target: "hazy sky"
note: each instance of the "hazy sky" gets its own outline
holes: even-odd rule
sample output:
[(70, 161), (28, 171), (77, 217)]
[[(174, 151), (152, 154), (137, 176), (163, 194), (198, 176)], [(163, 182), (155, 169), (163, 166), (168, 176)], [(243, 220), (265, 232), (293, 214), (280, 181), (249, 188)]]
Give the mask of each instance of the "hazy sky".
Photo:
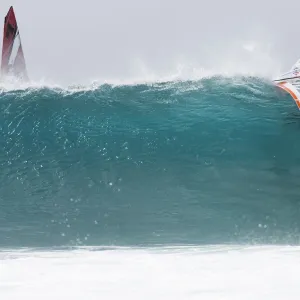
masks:
[(84, 83), (93, 79), (122, 80), (133, 78), (148, 78), (157, 79), (180, 71), (187, 77), (192, 76), (194, 71), (197, 75), (202, 68), (215, 73), (227, 70), (231, 72), (247, 72), (273, 76), (280, 66), (282, 71), (290, 67), (300, 56), (300, 30), (299, 21), (300, 1), (263, 1), (255, 0), (249, 1), (231, 0), (227, 1), (175, 0), (153, 0), (149, 1), (137, 0), (86, 0), (82, 1), (66, 0), (1, 0), (0, 15), (4, 18), (10, 5), (14, 6), (23, 44), (25, 56), (30, 77), (37, 80), (45, 78), (58, 83)]

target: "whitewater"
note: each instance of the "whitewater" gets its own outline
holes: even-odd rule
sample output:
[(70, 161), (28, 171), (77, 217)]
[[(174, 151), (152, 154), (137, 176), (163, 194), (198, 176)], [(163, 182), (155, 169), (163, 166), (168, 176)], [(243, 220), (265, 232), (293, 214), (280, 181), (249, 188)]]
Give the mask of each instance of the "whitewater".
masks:
[(300, 118), (297, 108), (291, 97), (274, 86), (268, 78), (248, 75), (232, 76), (217, 75), (195, 80), (175, 80), (125, 84), (97, 83), (66, 88), (44, 84), (17, 87), (9, 84), (0, 87), (0, 164), (1, 168), (0, 201), (0, 299), (120, 299), (298, 299), (300, 291), (298, 280), (300, 274), (299, 243), (300, 215), (298, 178), (300, 174), (299, 134)]

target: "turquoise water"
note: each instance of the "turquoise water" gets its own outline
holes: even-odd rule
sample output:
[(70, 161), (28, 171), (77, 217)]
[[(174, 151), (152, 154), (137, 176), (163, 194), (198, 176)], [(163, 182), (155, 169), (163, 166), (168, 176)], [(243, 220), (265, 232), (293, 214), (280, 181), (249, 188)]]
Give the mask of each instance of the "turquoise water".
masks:
[(295, 104), (289, 95), (280, 91), (264, 79), (251, 77), (214, 77), (197, 81), (173, 82), (120, 86), (102, 85), (95, 89), (67, 90), (46, 88), (6, 91), (0, 92), (0, 164), (1, 168), (0, 199), (0, 247), (41, 246), (51, 247), (77, 245), (109, 245), (122, 246), (149, 245), (249, 243), (286, 243), (299, 244), (300, 222), (299, 180), (300, 172), (300, 115)]

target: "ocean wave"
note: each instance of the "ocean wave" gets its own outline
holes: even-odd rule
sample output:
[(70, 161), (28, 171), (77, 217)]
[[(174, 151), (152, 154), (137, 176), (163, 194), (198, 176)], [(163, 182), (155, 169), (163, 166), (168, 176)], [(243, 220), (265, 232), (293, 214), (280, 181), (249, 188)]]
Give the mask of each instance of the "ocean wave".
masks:
[(298, 136), (300, 119), (295, 104), (288, 94), (281, 92), (267, 80), (258, 77), (240, 76), (233, 77), (216, 76), (193, 81), (160, 82), (135, 85), (96, 84), (92, 86), (78, 86), (66, 89), (46, 86), (2, 90), (0, 94), (1, 170), (0, 199), (0, 246), (31, 245), (95, 245), (162, 244), (256, 242), (278, 243), (282, 242), (297, 243), (299, 230), (298, 196), (300, 191), (297, 179), (300, 174)]

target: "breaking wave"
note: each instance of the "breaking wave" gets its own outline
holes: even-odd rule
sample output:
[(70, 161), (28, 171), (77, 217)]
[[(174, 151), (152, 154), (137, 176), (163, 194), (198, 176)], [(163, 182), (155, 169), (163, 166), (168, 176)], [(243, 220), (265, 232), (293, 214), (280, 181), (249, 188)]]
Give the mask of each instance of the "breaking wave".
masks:
[(290, 96), (276, 89), (268, 80), (256, 77), (244, 76), (229, 77), (215, 76), (193, 81), (175, 81), (125, 85), (95, 84), (88, 86), (76, 86), (66, 89), (56, 86), (42, 85), (16, 88), (12, 86), (5, 86), (0, 93), (1, 169), (0, 198), (0, 246), (130, 245), (232, 243), (298, 243), (300, 224), (299, 207), (300, 116)]

